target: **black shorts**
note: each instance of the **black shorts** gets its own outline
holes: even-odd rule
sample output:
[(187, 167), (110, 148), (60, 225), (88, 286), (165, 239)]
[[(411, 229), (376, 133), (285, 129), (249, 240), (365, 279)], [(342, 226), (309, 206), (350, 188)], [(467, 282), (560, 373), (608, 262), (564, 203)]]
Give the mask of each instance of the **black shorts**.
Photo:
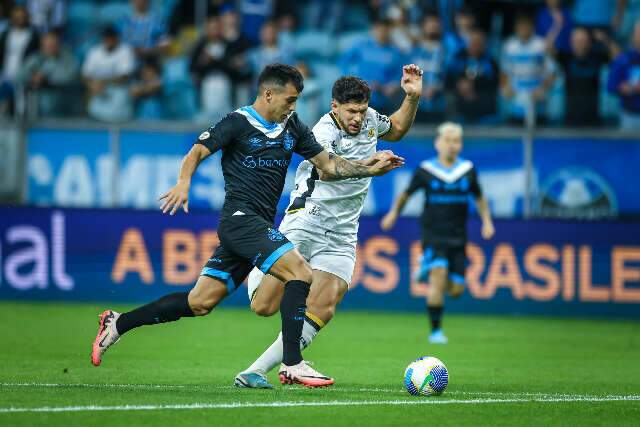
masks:
[(439, 267), (445, 267), (448, 271), (448, 279), (454, 283), (465, 285), (465, 279), (466, 257), (465, 245), (455, 244), (450, 244), (442, 242), (425, 242), (423, 245), (423, 255), (421, 269), (430, 270)]
[(229, 294), (237, 289), (256, 265), (265, 275), (277, 260), (288, 251), (294, 249), (294, 245), (278, 230), (270, 223), (258, 215), (235, 215), (231, 216), (223, 216), (220, 221), (218, 229), (220, 244), (202, 270), (201, 275), (219, 279), (226, 283)]

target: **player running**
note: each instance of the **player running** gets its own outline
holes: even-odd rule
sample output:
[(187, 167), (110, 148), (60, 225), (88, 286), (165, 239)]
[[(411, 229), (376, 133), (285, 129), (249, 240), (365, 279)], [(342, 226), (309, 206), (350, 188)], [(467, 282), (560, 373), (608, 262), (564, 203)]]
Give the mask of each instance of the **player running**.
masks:
[(466, 230), (469, 196), (473, 195), (482, 223), (481, 235), (485, 239), (491, 239), (495, 232), (487, 202), (479, 184), (476, 170), (472, 162), (458, 157), (462, 147), (463, 132), (461, 125), (448, 122), (438, 126), (435, 144), (437, 158), (423, 161), (416, 170), (407, 190), (398, 196), (389, 212), (382, 220), (381, 227), (385, 232), (392, 228), (410, 196), (416, 191), (422, 188), (425, 192), (425, 204), (421, 218), (423, 255), (417, 277), (417, 281), (430, 283), (427, 305), (432, 330), (428, 340), (432, 343), (447, 343), (448, 339), (443, 333), (441, 325), (445, 290), (455, 299), (464, 293), (467, 234)]
[[(332, 318), (338, 305), (350, 285), (356, 258), (356, 247), (359, 218), (371, 180), (366, 178), (337, 182), (318, 181), (324, 174), (309, 161), (303, 161), (297, 169), (294, 189), (280, 229), (310, 264), (313, 270), (313, 277), (302, 334), (301, 348), (308, 346), (317, 334)], [(383, 115), (368, 107), (371, 91), (366, 82), (356, 77), (342, 77), (335, 82), (332, 91), (333, 99), (330, 112), (322, 117), (313, 130), (317, 141), (329, 151), (359, 163), (370, 164), (379, 156), (384, 159), (385, 152), (376, 153), (377, 138), (397, 142), (408, 132), (414, 120), (422, 89), (422, 70), (413, 64), (403, 67), (401, 86), (406, 96), (399, 110), (389, 117)], [(263, 317), (276, 314), (282, 293), (282, 280), (254, 269), (249, 277), (248, 288), (252, 310)], [(272, 388), (265, 375), (283, 360), (283, 332), (274, 342), (248, 369), (238, 374), (234, 382), (238, 387), (261, 388)]]
[(194, 288), (189, 292), (179, 292), (167, 295), (154, 302), (122, 314), (107, 309), (100, 315), (99, 330), (92, 349), (92, 364), (100, 366), (104, 352), (124, 334), (137, 327), (175, 321), (181, 318), (206, 315), (241, 284), (254, 266), (278, 278), (284, 285), (280, 307), (283, 336), (283, 362), (281, 371), (288, 383), (299, 383), (311, 387), (324, 385), (333, 381), (304, 363), (299, 345), (312, 275), (312, 269), (291, 242), (274, 226), (276, 206), (281, 194), (292, 153), (298, 153), (314, 165), (325, 179), (337, 180), (381, 175), (402, 165), (402, 159), (390, 153), (370, 166), (349, 161), (325, 150), (315, 139), (310, 129), (301, 123), (294, 111), (298, 97), (303, 89), (303, 78), (297, 69), (288, 65), (275, 64), (265, 67), (258, 79), (258, 95), (253, 105), (238, 109), (201, 134), (182, 162), (177, 184), (161, 197), (163, 213), (175, 214), (180, 207), (188, 214), (188, 196), (191, 179), (200, 162), (218, 150), (223, 150), (221, 163), (224, 177), (226, 194), (218, 229), (220, 245), (204, 267)]

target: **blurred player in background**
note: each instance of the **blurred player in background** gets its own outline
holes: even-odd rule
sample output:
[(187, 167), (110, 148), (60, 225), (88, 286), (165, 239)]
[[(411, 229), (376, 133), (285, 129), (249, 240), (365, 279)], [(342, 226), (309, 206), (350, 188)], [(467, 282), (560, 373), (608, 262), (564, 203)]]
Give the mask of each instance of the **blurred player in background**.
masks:
[[(316, 335), (332, 318), (339, 303), (350, 286), (356, 259), (356, 248), (359, 219), (371, 180), (367, 178), (335, 182), (320, 181), (323, 173), (307, 160), (298, 166), (290, 203), (280, 227), (285, 236), (294, 244), (313, 269), (313, 277), (300, 345), (302, 349), (310, 344)], [(331, 111), (323, 116), (312, 130), (316, 139), (326, 150), (358, 163), (369, 164), (380, 156), (386, 157), (386, 151), (375, 153), (378, 140), (398, 141), (408, 132), (413, 123), (422, 90), (422, 69), (413, 64), (404, 66), (400, 85), (406, 95), (401, 107), (388, 118), (369, 107), (371, 91), (366, 82), (356, 77), (341, 77), (333, 85)], [(263, 317), (277, 313), (282, 291), (281, 281), (272, 275), (265, 275), (255, 268), (248, 279), (248, 290), (252, 310)], [(234, 382), (236, 386), (254, 388), (272, 388), (265, 375), (283, 360), (282, 332), (274, 342), (248, 369), (238, 374)]]
[(487, 201), (483, 195), (478, 180), (477, 172), (472, 162), (458, 157), (462, 147), (463, 132), (461, 125), (448, 122), (438, 126), (435, 144), (437, 158), (423, 161), (416, 170), (408, 188), (395, 200), (391, 209), (383, 219), (381, 225), (384, 231), (392, 230), (400, 213), (411, 195), (421, 189), (425, 191), (425, 204), (421, 218), (423, 255), (417, 277), (418, 282), (430, 282), (427, 306), (432, 328), (429, 338), (430, 343), (447, 343), (447, 338), (444, 334), (441, 325), (445, 292), (456, 299), (464, 292), (467, 235), (466, 226), (467, 221), (469, 196), (473, 196), (479, 214), (482, 220), (481, 234), (484, 239), (491, 239), (495, 232)]

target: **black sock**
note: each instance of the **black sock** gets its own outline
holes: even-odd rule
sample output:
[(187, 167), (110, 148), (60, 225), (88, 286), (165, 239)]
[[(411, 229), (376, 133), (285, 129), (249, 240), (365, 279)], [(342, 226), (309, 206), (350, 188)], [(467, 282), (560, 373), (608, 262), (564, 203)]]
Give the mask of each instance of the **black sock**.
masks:
[(310, 284), (306, 282), (298, 280), (293, 280), (286, 283), (283, 297), (281, 301), (280, 310), (282, 322), (283, 358), (283, 363), (288, 366), (296, 365), (302, 361), (302, 355), (300, 347), (300, 342), (306, 309), (306, 301), (310, 288)]
[(167, 295), (153, 302), (122, 314), (118, 319), (116, 323), (116, 328), (119, 334), (122, 335), (132, 329), (142, 326), (175, 321), (183, 317), (195, 317), (188, 303), (188, 292), (179, 292)]
[(441, 328), (441, 319), (443, 311), (443, 306), (427, 306), (428, 311), (431, 321), (431, 325), (432, 331), (437, 330)]

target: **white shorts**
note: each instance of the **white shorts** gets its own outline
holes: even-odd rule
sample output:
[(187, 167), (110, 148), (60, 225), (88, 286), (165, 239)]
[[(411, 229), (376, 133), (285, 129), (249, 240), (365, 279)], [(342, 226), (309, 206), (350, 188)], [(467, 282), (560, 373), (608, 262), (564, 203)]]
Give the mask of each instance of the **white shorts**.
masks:
[[(296, 228), (280, 226), (280, 230), (310, 264), (312, 269), (327, 272), (337, 276), (346, 282), (350, 286), (356, 260), (356, 253), (357, 235), (337, 233), (317, 229), (313, 231), (301, 228), (296, 224)], [(248, 294), (250, 301), (264, 274), (255, 267), (248, 278)]]

